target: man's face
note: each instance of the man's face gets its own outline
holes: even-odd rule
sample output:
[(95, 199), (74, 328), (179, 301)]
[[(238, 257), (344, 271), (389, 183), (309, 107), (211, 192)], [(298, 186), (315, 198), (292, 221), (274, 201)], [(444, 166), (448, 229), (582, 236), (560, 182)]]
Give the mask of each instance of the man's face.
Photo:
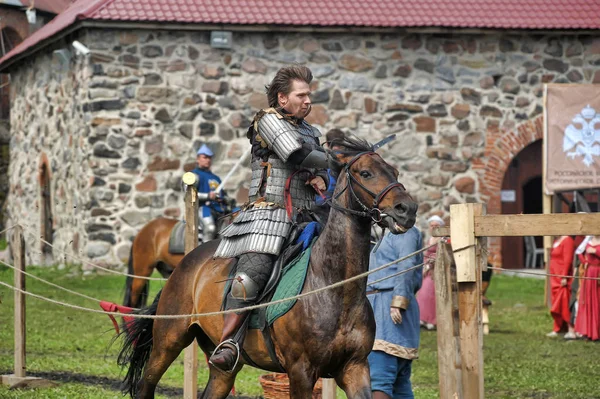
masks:
[(292, 80), (291, 92), (287, 95), (280, 93), (278, 95), (278, 101), (280, 106), (293, 116), (300, 119), (304, 119), (309, 113), (311, 109), (311, 101), (310, 99), (311, 91), (308, 83), (298, 80)]
[(197, 156), (197, 164), (199, 168), (208, 169), (211, 167), (212, 158), (203, 154), (201, 154)]

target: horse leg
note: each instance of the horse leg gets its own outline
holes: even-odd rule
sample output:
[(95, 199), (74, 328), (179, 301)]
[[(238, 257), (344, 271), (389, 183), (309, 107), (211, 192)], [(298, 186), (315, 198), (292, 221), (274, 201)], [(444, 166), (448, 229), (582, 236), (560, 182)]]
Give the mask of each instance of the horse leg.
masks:
[(239, 365), (230, 373), (225, 373), (210, 365), (209, 380), (200, 399), (225, 399), (229, 394), (233, 388), (236, 376), (243, 366)]
[(157, 385), (164, 373), (172, 363), (179, 355), (183, 349), (194, 342), (195, 334), (187, 327), (187, 320), (183, 319), (157, 319), (154, 324), (153, 333), (154, 340), (152, 350), (136, 397), (140, 399), (147, 399), (154, 398), (154, 393)]
[[(136, 251), (133, 260), (132, 267), (134, 275), (144, 277), (150, 277), (154, 270), (157, 261), (156, 260), (152, 252), (144, 252)], [(133, 278), (131, 292), (131, 299), (132, 307), (142, 307), (146, 305), (147, 299), (149, 280), (138, 278)]]
[(371, 399), (372, 397), (369, 368), (366, 358), (365, 361), (360, 363), (356, 362), (347, 364), (339, 375), (335, 379), (337, 383), (344, 391), (348, 399)]
[(294, 364), (290, 370), (288, 370), (288, 375), (290, 383), (290, 399), (303, 399), (312, 398), (314, 386), (318, 378), (315, 370), (306, 363), (301, 360)]

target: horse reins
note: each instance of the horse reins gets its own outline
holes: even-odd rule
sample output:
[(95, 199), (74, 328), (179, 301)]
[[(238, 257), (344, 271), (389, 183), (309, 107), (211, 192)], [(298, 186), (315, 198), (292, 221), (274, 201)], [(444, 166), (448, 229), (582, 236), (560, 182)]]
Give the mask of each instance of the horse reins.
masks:
[[(370, 218), (376, 223), (380, 223), (386, 215), (379, 208), (380, 203), (381, 203), (386, 195), (393, 189), (397, 187), (405, 191), (405, 187), (401, 183), (397, 182), (390, 183), (377, 194), (374, 193), (366, 187), (350, 173), (350, 168), (360, 157), (367, 155), (378, 155), (375, 151), (368, 151), (366, 152), (362, 152), (354, 156), (348, 163), (343, 166), (347, 177), (347, 182), (345, 187), (334, 197), (329, 201), (332, 208), (355, 215), (366, 218)], [(350, 191), (354, 199), (364, 211), (358, 211), (344, 207), (335, 203), (334, 200), (336, 200), (349, 188)], [(356, 183), (363, 190), (373, 197), (373, 203), (371, 208), (364, 204), (357, 196), (352, 183)]]

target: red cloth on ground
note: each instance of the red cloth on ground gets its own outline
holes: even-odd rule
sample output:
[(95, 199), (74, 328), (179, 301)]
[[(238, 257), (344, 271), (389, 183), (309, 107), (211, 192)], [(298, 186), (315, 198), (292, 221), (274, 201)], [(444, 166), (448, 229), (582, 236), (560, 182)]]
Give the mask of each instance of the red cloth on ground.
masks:
[[(592, 340), (600, 340), (600, 280), (591, 280), (581, 279), (580, 284), (579, 303), (575, 326), (575, 331), (581, 334)], [(581, 256), (583, 263), (587, 263), (587, 267), (584, 276), (590, 278), (600, 278), (600, 245), (593, 246), (589, 244), (586, 248), (592, 247), (596, 249), (597, 253), (593, 254), (585, 253)]]
[(429, 264), (430, 268), (427, 272), (423, 274), (423, 280), (422, 285), (416, 296), (419, 307), (420, 315), (420, 320), (426, 323), (436, 325), (436, 307), (435, 284), (432, 277), (433, 275), (433, 269), (435, 262), (437, 246), (427, 249), (424, 253), (424, 263)]
[[(551, 314), (554, 320), (554, 331), (558, 332), (567, 327), (571, 317), (569, 306), (572, 278), (567, 278), (567, 285), (561, 286), (562, 277), (550, 277), (551, 295)], [(574, 244), (574, 240), (568, 236), (559, 241), (557, 240), (552, 249), (550, 256), (550, 273), (555, 275), (572, 276), (572, 263), (575, 249)]]

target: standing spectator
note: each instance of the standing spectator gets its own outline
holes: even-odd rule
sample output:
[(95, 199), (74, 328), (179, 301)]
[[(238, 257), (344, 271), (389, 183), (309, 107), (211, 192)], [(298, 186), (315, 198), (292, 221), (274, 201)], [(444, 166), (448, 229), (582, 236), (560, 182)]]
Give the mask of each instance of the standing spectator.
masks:
[[(577, 236), (574, 240), (576, 249), (573, 261), (573, 280), (571, 286), (571, 293), (569, 305), (569, 309), (571, 313), (570, 325), (575, 326), (578, 309), (578, 303), (581, 281), (580, 277), (582, 277), (584, 272), (583, 264), (581, 261), (581, 256), (585, 251), (587, 245), (593, 236)], [(581, 334), (574, 331), (573, 334), (568, 333), (565, 335), (565, 339), (576, 339), (581, 338)]]
[(428, 232), (430, 237), (427, 242), (427, 246), (435, 245), (424, 252), (425, 264), (422, 287), (417, 296), (420, 312), (420, 324), (429, 330), (434, 330), (436, 323), (436, 308), (435, 285), (433, 279), (433, 270), (435, 263), (437, 248), (437, 244), (441, 237), (433, 237), (432, 234), (434, 228), (445, 226), (445, 223), (441, 217), (434, 215), (428, 219)]
[[(600, 280), (593, 280), (581, 279), (578, 311), (575, 326), (575, 330), (582, 335), (593, 341), (600, 340)], [(600, 279), (600, 236), (593, 236), (588, 243), (584, 253), (580, 256), (584, 270), (584, 277)]]
[(550, 255), (550, 274), (558, 276), (550, 277), (551, 295), (551, 307), (550, 311), (554, 321), (553, 331), (547, 334), (548, 337), (555, 337), (562, 331), (568, 329), (567, 339), (574, 335), (573, 327), (570, 323), (571, 317), (569, 306), (572, 278), (559, 276), (571, 276), (572, 270), (572, 264), (574, 253), (574, 241), (572, 237), (568, 236), (560, 236), (554, 243)]
[[(415, 295), (421, 284), (422, 278), (422, 271), (420, 267), (377, 283), (375, 281), (422, 263), (422, 253), (370, 275), (368, 281), (367, 294), (374, 312), (377, 327), (374, 347), (368, 358), (369, 362), (373, 395), (373, 399), (414, 399), (410, 380), (412, 360), (418, 357), (419, 337), (419, 310)], [(422, 235), (414, 226), (404, 234), (396, 235), (389, 233), (385, 236), (377, 249), (371, 253), (369, 268), (373, 269), (407, 255), (422, 248)]]

